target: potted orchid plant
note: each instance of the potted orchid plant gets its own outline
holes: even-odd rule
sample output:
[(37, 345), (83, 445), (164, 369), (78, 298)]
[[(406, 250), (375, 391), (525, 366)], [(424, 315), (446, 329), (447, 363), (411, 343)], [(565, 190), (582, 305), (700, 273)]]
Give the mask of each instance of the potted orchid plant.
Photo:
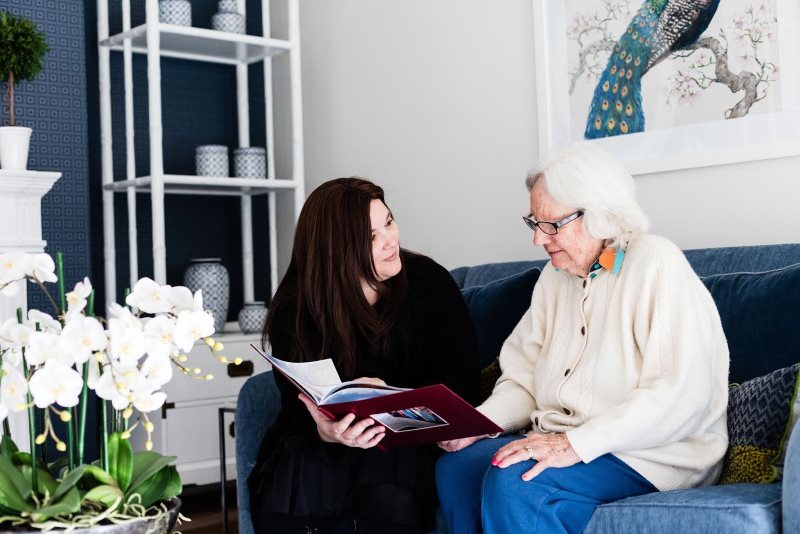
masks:
[[(187, 368), (187, 354), (196, 342), (203, 339), (213, 353), (224, 349), (213, 337), (213, 317), (203, 309), (201, 291), (192, 294), (188, 288), (160, 285), (146, 277), (138, 281), (125, 299), (126, 306), (111, 304), (107, 320), (93, 316), (93, 288), (87, 277), (68, 292), (64, 288), (63, 265), (60, 252), (55, 262), (48, 254), (0, 253), (0, 297), (16, 293), (24, 280), (40, 286), (55, 310), (53, 315), (32, 308), (24, 317), (21, 310), (0, 325), (0, 417), (3, 421), (3, 434), (0, 443), (0, 528), (22, 528), (44, 530), (86, 528), (102, 532), (118, 523), (141, 522), (143, 532), (166, 531), (177, 515), (174, 505), (183, 487), (172, 458), (152, 451), (153, 424), (147, 414), (161, 408), (167, 397), (161, 388), (171, 380), (174, 370), (208, 381), (213, 377)], [(102, 412), (100, 458), (90, 462), (84, 455), (89, 395), (96, 395)], [(11, 438), (7, 418), (11, 412), (28, 412), (30, 452), (20, 452)], [(134, 451), (129, 440), (133, 431), (146, 433), (145, 451)], [(54, 461), (44, 458), (48, 440), (64, 455)], [(58, 301), (52, 297), (46, 283), (58, 283)], [(227, 363), (224, 355), (216, 358)]]

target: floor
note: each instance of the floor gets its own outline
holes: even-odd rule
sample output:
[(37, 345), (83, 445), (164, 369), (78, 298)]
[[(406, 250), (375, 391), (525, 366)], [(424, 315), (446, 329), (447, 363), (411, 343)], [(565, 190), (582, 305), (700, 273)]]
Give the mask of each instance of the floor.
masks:
[[(223, 517), (221, 503), (221, 494), (219, 485), (214, 484), (205, 486), (186, 486), (181, 496), (182, 504), (181, 513), (192, 521), (176, 525), (175, 530), (185, 534), (222, 534), (226, 531), (223, 526)], [(227, 489), (227, 498), (229, 505), (227, 534), (234, 534), (238, 533), (238, 515), (236, 507), (236, 496), (235, 483), (229, 482)]]

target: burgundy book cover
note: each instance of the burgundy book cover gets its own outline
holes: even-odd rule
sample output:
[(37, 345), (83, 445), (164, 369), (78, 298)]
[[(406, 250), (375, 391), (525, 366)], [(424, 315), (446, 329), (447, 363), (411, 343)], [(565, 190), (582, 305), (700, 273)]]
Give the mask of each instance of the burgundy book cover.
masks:
[(437, 384), (416, 389), (357, 401), (323, 405), (319, 407), (321, 411), (334, 418), (338, 419), (349, 413), (354, 413), (359, 419), (378, 414), (396, 412), (419, 408), (426, 408), (445, 422), (437, 426), (400, 431), (395, 431), (387, 426), (386, 435), (379, 444), (384, 448), (430, 443), (479, 435), (501, 432), (502, 429), (443, 384)]

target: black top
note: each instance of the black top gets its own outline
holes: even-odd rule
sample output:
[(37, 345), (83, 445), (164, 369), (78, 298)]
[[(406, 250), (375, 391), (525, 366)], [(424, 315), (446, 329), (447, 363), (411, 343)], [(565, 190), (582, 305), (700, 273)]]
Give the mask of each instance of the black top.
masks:
[[(283, 405), (275, 423), (264, 437), (257, 462), (249, 479), (253, 522), (257, 525), (261, 514), (286, 514), (298, 516), (341, 517), (358, 513), (359, 487), (367, 488), (382, 484), (400, 484), (419, 498), (424, 513), (432, 515), (436, 503), (433, 470), (438, 451), (435, 445), (404, 447), (384, 451), (374, 448), (365, 450), (323, 442), (319, 437), (315, 422), (298, 398), (298, 390), (277, 372), (274, 376), (281, 393)], [(429, 258), (403, 251), (401, 258), (408, 280), (409, 296), (392, 333), (392, 357), (372, 348), (366, 340), (359, 340), (356, 377), (367, 376), (382, 378), (389, 385), (414, 388), (441, 382), (470, 402), (476, 401), (479, 374), (477, 345), (473, 325), (460, 291), (447, 270)], [(290, 338), (274, 334), (270, 342), (274, 356), (288, 359)]]

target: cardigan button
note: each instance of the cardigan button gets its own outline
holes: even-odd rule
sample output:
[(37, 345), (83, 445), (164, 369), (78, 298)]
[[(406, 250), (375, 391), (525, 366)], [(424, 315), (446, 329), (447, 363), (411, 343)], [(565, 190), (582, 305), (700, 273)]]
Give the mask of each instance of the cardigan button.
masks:
[(538, 427), (539, 423), (539, 421), (538, 417), (535, 417), (534, 421), (534, 425)]
[(587, 284), (587, 282), (585, 279), (583, 282), (583, 287), (585, 288)]
[(564, 376), (569, 376), (570, 370), (571, 369), (567, 369), (565, 372)]
[(571, 415), (571, 410), (565, 407), (563, 410), (566, 415)]
[(585, 327), (582, 326), (581, 329), (581, 335), (585, 335)]

